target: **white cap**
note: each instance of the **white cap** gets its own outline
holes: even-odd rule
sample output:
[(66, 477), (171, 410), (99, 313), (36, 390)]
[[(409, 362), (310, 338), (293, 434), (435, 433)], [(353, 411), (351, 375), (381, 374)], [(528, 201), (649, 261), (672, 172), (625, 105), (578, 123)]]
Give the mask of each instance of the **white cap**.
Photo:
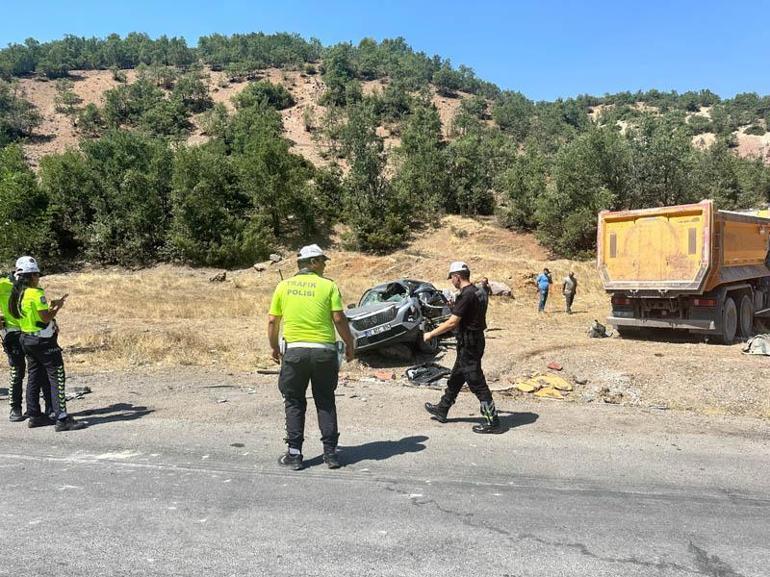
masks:
[(300, 260), (308, 259), (317, 257), (321, 257), (325, 259), (325, 260), (329, 260), (329, 257), (327, 257), (322, 249), (316, 244), (304, 246), (299, 250), (297, 257)]
[(451, 263), (449, 270), (448, 278), (451, 278), (451, 274), (465, 271), (470, 273), (470, 269), (466, 263), (461, 261), (456, 261)]
[(29, 256), (22, 256), (17, 259), (16, 264), (16, 273), (39, 273), (40, 271), (37, 261), (33, 257)]

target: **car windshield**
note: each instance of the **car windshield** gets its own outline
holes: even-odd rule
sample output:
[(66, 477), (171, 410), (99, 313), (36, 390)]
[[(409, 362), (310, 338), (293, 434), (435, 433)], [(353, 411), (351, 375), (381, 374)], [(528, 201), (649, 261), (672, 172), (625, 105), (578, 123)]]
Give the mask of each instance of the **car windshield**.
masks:
[(385, 303), (400, 303), (406, 300), (408, 297), (407, 289), (402, 285), (397, 283), (392, 283), (385, 286), (372, 289), (365, 293), (360, 302), (360, 306)]

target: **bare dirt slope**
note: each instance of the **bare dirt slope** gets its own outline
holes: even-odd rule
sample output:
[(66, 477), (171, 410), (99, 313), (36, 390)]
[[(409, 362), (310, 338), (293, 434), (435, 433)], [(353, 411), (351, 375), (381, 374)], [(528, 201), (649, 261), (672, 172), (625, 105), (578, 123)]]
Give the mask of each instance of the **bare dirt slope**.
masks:
[[(308, 75), (302, 72), (277, 69), (265, 69), (259, 77), (276, 84), (281, 84), (291, 92), (296, 102), (294, 106), (281, 112), (284, 124), (285, 135), (293, 144), (293, 151), (302, 155), (316, 165), (324, 165), (323, 143), (314, 130), (307, 131), (305, 124), (305, 112), (309, 111), (312, 126), (318, 128), (327, 109), (318, 102), (326, 88), (319, 75)], [(55, 109), (56, 84), (45, 79), (25, 78), (19, 81), (27, 97), (37, 106), (43, 117), (43, 121), (36, 134), (25, 146), (26, 153), (33, 166), (37, 166), (42, 156), (78, 146), (79, 137), (69, 118)], [(83, 99), (82, 106), (92, 103), (103, 106), (103, 93), (117, 86), (118, 82), (113, 79), (111, 71), (73, 71), (74, 91)], [(207, 71), (209, 92), (214, 102), (225, 104), (231, 112), (235, 109), (231, 99), (248, 86), (248, 82), (229, 82), (225, 73), (218, 71)], [(445, 135), (449, 134), (454, 116), (459, 108), (461, 100), (469, 95), (460, 93), (457, 98), (448, 98), (438, 95), (434, 91), (433, 100), (440, 114)], [(200, 114), (192, 118), (193, 129), (188, 139), (188, 144), (198, 144), (206, 141), (207, 137), (200, 126)], [(363, 83), (363, 91), (368, 94), (384, 90), (385, 84), (381, 79)], [(386, 147), (396, 148), (401, 140), (383, 126), (381, 135), (385, 137)], [(137, 76), (135, 70), (127, 70), (127, 82), (133, 82)]]
[[(302, 155), (316, 165), (325, 164), (324, 144), (317, 131), (307, 130), (305, 124), (305, 111), (309, 111), (312, 126), (318, 127), (327, 109), (318, 102), (326, 87), (319, 75), (308, 75), (302, 72), (277, 69), (265, 69), (259, 77), (284, 86), (291, 92), (296, 102), (295, 106), (281, 112), (284, 123), (285, 136), (293, 143), (293, 151)], [(42, 156), (78, 146), (79, 137), (66, 114), (56, 112), (54, 104), (55, 84), (44, 79), (26, 78), (19, 81), (27, 96), (39, 109), (44, 119), (36, 134), (25, 146), (26, 153), (33, 166), (37, 166)], [(91, 71), (73, 71), (74, 90), (83, 100), (83, 105), (91, 103), (103, 105), (103, 93), (117, 85), (110, 71)], [(224, 72), (207, 71), (210, 96), (215, 103), (224, 103), (230, 110), (234, 109), (231, 98), (247, 86), (249, 82), (229, 82)], [(770, 163), (770, 132), (763, 136), (751, 136), (740, 131), (736, 133), (738, 155), (758, 157)], [(443, 97), (432, 90), (432, 100), (440, 115), (444, 135), (450, 138), (453, 122), (463, 99), (471, 95), (459, 92), (456, 98)], [(192, 118), (193, 129), (188, 139), (188, 144), (200, 144), (209, 138), (202, 132), (199, 115)], [(399, 147), (400, 141), (397, 133), (388, 127), (381, 127), (379, 133), (385, 140), (386, 149)], [(363, 93), (368, 94), (384, 90), (387, 81), (373, 80), (362, 83)], [(693, 137), (695, 146), (708, 147), (714, 142), (714, 134), (707, 133)], [(604, 106), (600, 105), (592, 109), (591, 116), (596, 121)], [(126, 70), (127, 80), (131, 83), (136, 77), (135, 70)], [(708, 107), (694, 114), (709, 116)], [(654, 110), (639, 103), (639, 109)]]
[[(445, 272), (450, 260), (465, 259), (476, 276), (484, 275), (511, 285), (515, 299), (493, 299), (489, 313), (489, 336), (485, 365), (490, 382), (500, 398), (533, 402), (617, 403), (663, 410), (669, 409), (770, 418), (770, 383), (765, 376), (770, 358), (742, 356), (739, 345), (717, 346), (692, 338), (666, 342), (587, 338), (586, 331), (592, 320), (605, 318), (609, 303), (597, 280), (593, 263), (550, 259), (531, 236), (513, 233), (488, 223), (450, 216), (441, 228), (420, 233), (407, 248), (389, 256), (366, 256), (333, 249), (327, 275), (338, 280), (346, 302), (355, 302), (367, 287), (386, 280), (407, 277), (429, 280), (441, 288), (449, 288)], [(228, 272), (226, 282), (209, 282), (216, 270), (163, 266), (135, 272), (102, 270), (45, 277), (44, 282), (52, 297), (68, 292), (70, 299), (60, 318), (69, 372), (84, 374), (103, 373), (108, 380), (115, 375), (150, 370), (173, 372), (180, 366), (239, 375), (273, 367), (264, 333), (269, 299), (280, 273), (291, 275), (296, 265), (289, 259), (260, 273), (253, 269)], [(558, 285), (569, 270), (576, 270), (580, 285), (573, 316), (565, 314), (559, 290), (554, 290), (545, 315), (536, 313), (536, 292), (530, 278), (547, 264)], [(513, 390), (513, 384), (535, 372), (548, 372), (546, 365), (553, 360), (564, 366), (558, 373), (575, 387), (563, 400), (541, 399)], [(350, 382), (375, 382), (379, 370), (391, 386), (399, 386), (404, 369), (415, 361), (371, 357), (343, 368)], [(451, 365), (454, 353), (450, 348), (440, 362)]]

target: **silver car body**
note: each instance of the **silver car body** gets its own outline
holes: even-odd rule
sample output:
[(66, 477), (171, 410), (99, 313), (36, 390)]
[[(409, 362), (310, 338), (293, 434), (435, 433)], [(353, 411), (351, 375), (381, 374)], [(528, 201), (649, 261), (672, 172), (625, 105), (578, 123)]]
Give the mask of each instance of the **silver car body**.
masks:
[(408, 279), (401, 279), (375, 286), (365, 292), (357, 306), (348, 309), (346, 313), (356, 345), (356, 351), (361, 352), (396, 343), (405, 343), (420, 348), (422, 339), (422, 334), (447, 318), (451, 314), (446, 297), (430, 283)]

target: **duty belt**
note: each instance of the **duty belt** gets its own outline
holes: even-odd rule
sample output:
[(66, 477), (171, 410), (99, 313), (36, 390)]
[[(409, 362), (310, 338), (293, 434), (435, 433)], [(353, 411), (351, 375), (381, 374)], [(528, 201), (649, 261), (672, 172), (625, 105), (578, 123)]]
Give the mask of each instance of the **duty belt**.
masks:
[(307, 348), (324, 349), (334, 351), (338, 350), (336, 344), (328, 343), (299, 342), (292, 342), (290, 343), (286, 343), (286, 349), (301, 348)]
[(51, 324), (44, 329), (39, 330), (35, 332), (29, 333), (32, 336), (43, 338), (48, 338), (52, 337), (56, 334), (57, 330), (55, 325)]

